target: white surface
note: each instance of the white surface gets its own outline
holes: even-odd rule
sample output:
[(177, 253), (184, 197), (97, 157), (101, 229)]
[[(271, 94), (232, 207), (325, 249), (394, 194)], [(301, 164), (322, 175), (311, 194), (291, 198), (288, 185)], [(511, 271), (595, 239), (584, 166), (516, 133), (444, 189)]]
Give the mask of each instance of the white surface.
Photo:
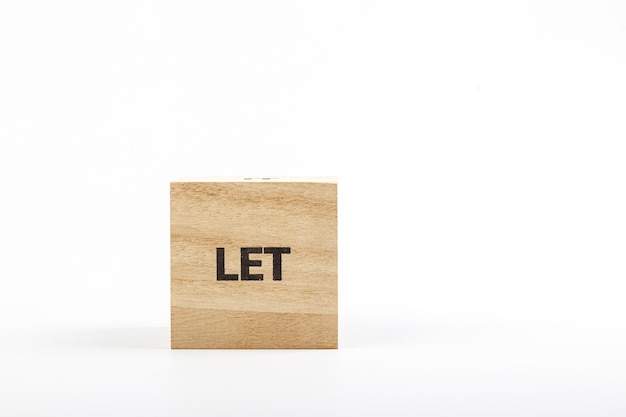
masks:
[[(0, 3), (0, 251), (0, 415), (53, 416), (116, 415), (198, 415), (623, 416), (626, 412), (625, 199), (626, 9), (624, 2), (342, 2), (24, 2)], [(278, 176), (291, 175), (338, 175), (340, 195), (340, 349), (336, 351), (213, 351), (173, 352), (168, 350), (169, 288), (168, 204), (170, 180), (194, 175)]]
[(281, 176), (263, 177), (223, 176), (205, 177), (199, 176), (197, 177), (186, 177), (174, 180), (171, 182), (311, 182), (316, 183), (320, 182), (325, 183), (337, 183), (337, 177), (328, 176), (324, 177), (314, 176)]

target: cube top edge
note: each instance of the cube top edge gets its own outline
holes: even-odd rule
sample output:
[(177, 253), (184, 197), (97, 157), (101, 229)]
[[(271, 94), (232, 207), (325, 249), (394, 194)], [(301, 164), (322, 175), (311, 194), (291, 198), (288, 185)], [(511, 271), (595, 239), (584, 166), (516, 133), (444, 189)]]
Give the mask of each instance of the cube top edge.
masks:
[(243, 183), (258, 182), (281, 183), (285, 182), (290, 183), (328, 183), (337, 184), (337, 177), (333, 176), (286, 176), (282, 177), (278, 176), (256, 177), (214, 176), (195, 176), (193, 177), (185, 177), (172, 181), (172, 183), (189, 183), (206, 182), (210, 183), (215, 182), (238, 182)]

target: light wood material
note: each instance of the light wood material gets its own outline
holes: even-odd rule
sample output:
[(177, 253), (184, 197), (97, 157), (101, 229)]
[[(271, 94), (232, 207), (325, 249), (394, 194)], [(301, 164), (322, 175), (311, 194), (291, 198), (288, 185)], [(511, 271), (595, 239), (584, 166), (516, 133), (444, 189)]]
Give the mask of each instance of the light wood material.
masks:
[[(223, 178), (191, 178), (171, 182), (171, 348), (337, 348), (337, 184), (334, 178)], [(281, 280), (274, 280), (273, 253), (249, 253), (250, 261), (261, 261), (261, 266), (249, 266), (249, 274), (263, 274), (263, 280), (242, 281), (241, 247), (289, 247), (291, 252), (281, 255)], [(224, 248), (223, 266), (226, 274), (238, 274), (238, 280), (223, 281), (217, 280), (218, 271), (217, 248)]]

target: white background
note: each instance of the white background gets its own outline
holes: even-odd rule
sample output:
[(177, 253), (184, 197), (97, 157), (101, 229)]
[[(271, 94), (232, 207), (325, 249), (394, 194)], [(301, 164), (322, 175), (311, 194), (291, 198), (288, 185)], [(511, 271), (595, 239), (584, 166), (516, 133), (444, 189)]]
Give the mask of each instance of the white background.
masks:
[[(242, 415), (295, 416), (345, 415), (468, 416), (626, 416), (626, 122), (626, 4), (622, 1), (313, 1), (2, 1), (0, 5), (0, 412), (2, 416), (199, 416)], [(340, 215), (340, 349), (336, 351), (169, 351), (169, 181), (186, 175), (338, 175)]]

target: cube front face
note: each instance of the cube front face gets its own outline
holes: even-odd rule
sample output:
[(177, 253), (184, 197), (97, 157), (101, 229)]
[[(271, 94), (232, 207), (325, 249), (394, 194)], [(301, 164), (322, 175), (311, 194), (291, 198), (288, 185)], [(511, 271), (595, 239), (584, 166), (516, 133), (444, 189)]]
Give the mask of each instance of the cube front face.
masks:
[(337, 348), (337, 186), (335, 181), (316, 182), (296, 181), (242, 181), (223, 181), (217, 180), (172, 182), (170, 192), (171, 216), (171, 348)]

